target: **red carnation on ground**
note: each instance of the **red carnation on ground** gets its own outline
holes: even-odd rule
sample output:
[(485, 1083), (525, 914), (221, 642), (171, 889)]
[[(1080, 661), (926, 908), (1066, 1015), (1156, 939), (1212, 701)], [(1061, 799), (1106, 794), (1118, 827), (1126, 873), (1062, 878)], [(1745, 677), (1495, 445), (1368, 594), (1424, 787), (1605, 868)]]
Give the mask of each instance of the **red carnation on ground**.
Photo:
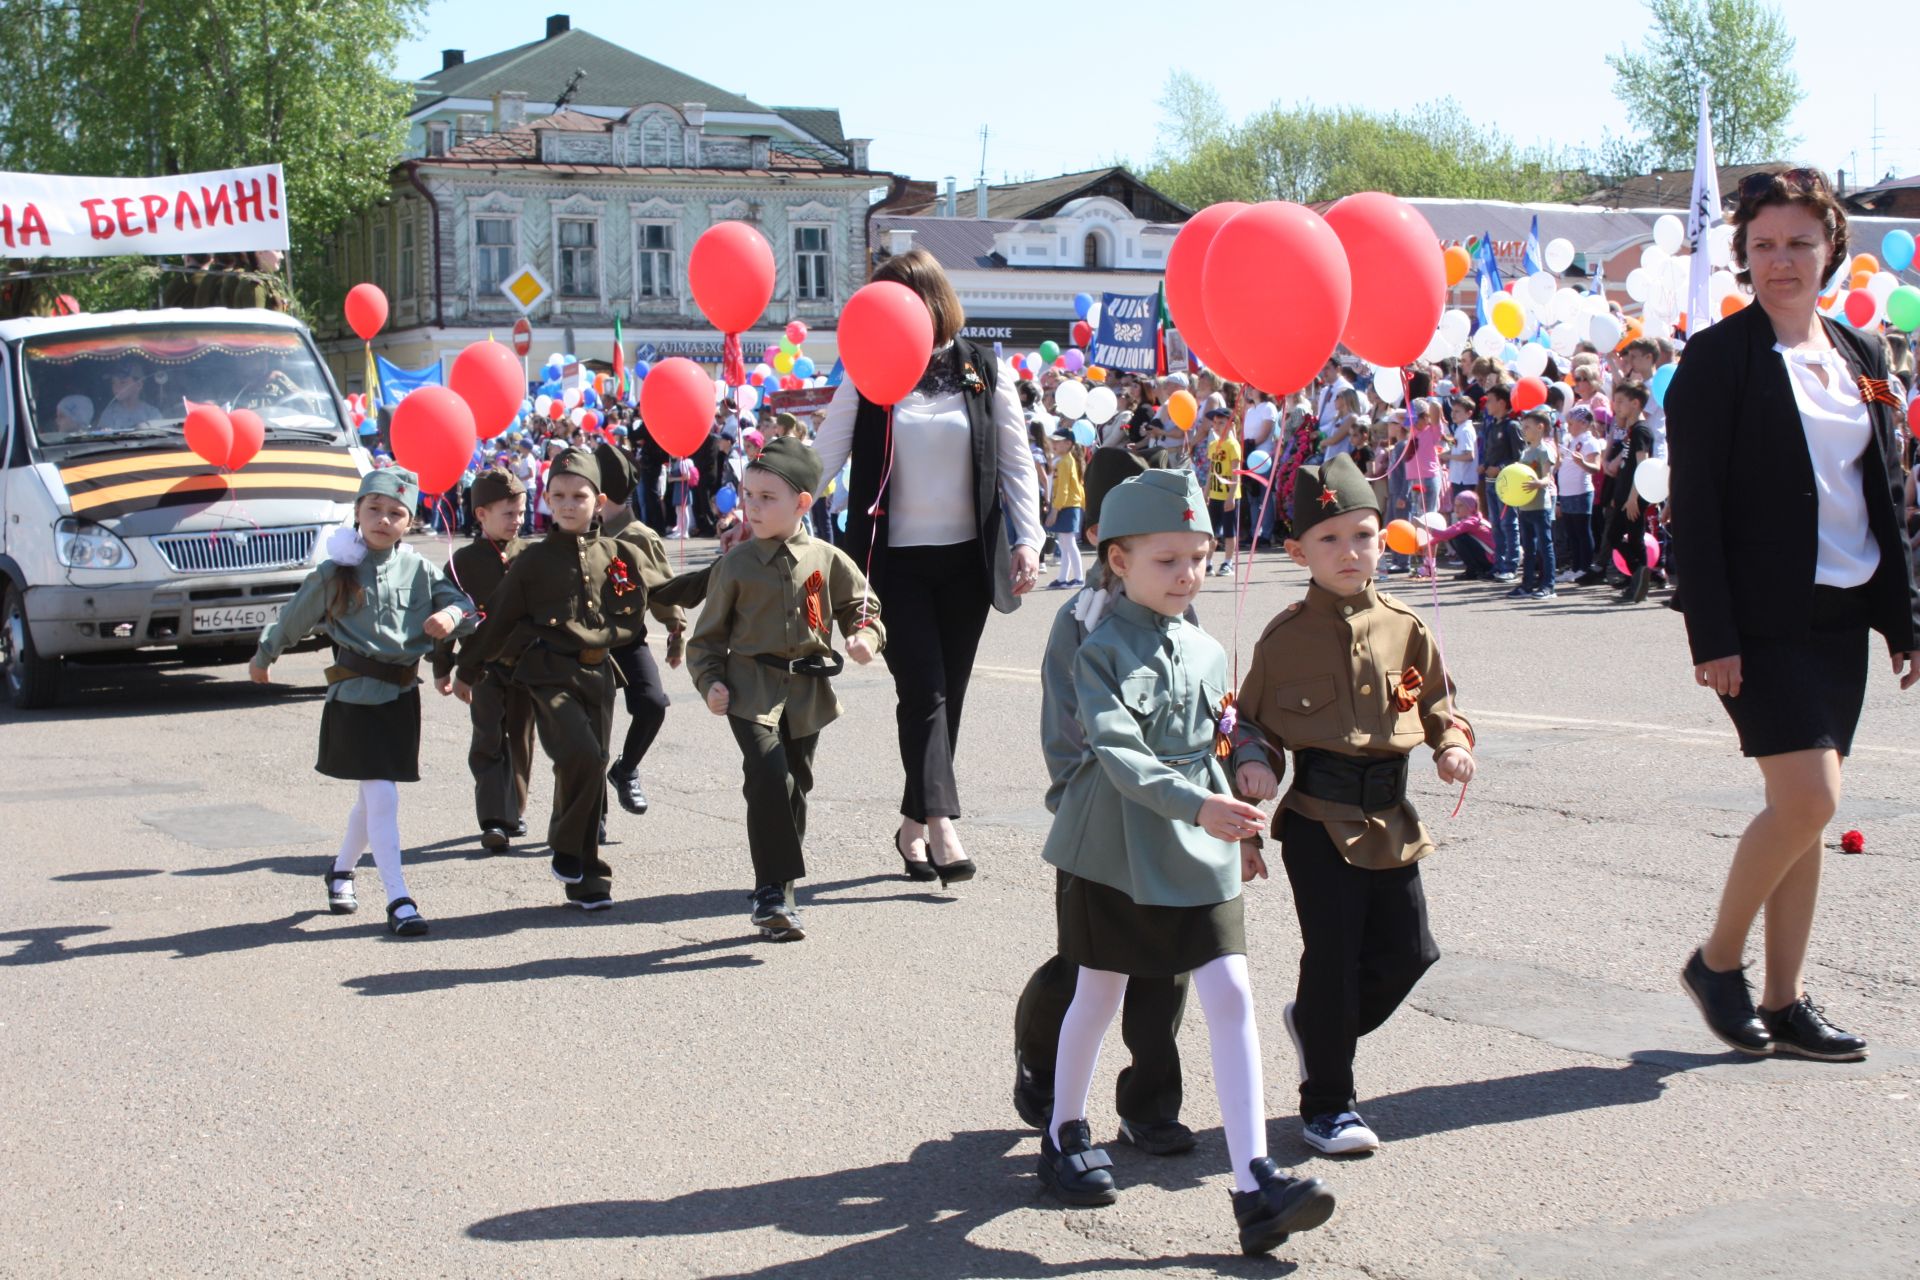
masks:
[(1857, 854), (1864, 852), (1865, 844), (1865, 838), (1862, 832), (1858, 830), (1848, 830), (1841, 836), (1841, 848), (1844, 853)]

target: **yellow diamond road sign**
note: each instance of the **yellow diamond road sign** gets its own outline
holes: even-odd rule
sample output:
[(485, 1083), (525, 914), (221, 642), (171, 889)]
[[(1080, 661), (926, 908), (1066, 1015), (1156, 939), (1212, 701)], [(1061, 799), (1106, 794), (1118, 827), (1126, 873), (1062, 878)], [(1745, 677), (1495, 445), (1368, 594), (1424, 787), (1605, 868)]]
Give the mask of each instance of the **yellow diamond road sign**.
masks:
[(535, 268), (526, 265), (501, 282), (501, 290), (524, 313), (530, 312), (550, 291), (549, 285)]

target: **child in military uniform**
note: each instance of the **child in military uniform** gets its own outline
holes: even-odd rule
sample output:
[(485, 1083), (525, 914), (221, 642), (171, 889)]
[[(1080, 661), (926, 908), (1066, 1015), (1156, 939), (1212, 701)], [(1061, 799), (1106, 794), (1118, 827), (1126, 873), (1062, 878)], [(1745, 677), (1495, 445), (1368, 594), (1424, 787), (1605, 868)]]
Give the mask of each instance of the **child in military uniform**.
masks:
[(1353, 1061), (1357, 1039), (1382, 1025), (1439, 955), (1430, 933), (1417, 863), (1435, 844), (1404, 795), (1409, 753), (1423, 742), (1433, 748), (1440, 780), (1463, 784), (1474, 775), (1471, 728), (1458, 712), (1433, 638), (1412, 609), (1375, 590), (1381, 512), (1373, 487), (1344, 455), (1298, 473), (1287, 552), (1312, 574), (1307, 596), (1272, 620), (1258, 641), (1238, 701), (1239, 712), (1264, 731), (1272, 751), (1249, 745), (1234, 752), (1243, 791), (1270, 795), (1277, 787), (1286, 748), (1295, 752), (1293, 780), (1274, 822), (1304, 940), (1296, 998), (1285, 1010), (1300, 1066), (1303, 1131), (1307, 1143), (1330, 1155), (1372, 1151), (1379, 1139), (1356, 1112)]
[(844, 667), (830, 645), (831, 625), (837, 620), (852, 660), (868, 664), (886, 643), (876, 601), (859, 569), (844, 552), (807, 534), (803, 523), (822, 478), (818, 455), (801, 441), (782, 436), (770, 441), (746, 469), (739, 489), (752, 537), (717, 560), (706, 588), (706, 600), (689, 645), (689, 672), (713, 714), (725, 716), (742, 752), (749, 846), (755, 881), (751, 924), (778, 942), (805, 936), (794, 897), (794, 882), (805, 875), (803, 848), (817, 734), (842, 711), (828, 679)]
[(597, 460), (586, 450), (568, 449), (551, 463), (545, 488), (554, 526), (541, 541), (526, 546), (512, 563), (489, 604), (486, 620), (459, 655), (455, 693), (467, 701), (484, 663), (502, 662), (532, 698), (539, 740), (554, 764), (555, 788), (548, 835), (553, 876), (565, 885), (568, 902), (590, 912), (611, 906), (611, 867), (599, 856), (606, 795), (605, 781), (616, 677), (609, 650), (631, 642), (638, 630), (646, 596), (639, 556), (632, 544), (602, 535), (595, 514), (601, 481)]
[(386, 467), (363, 476), (353, 509), (357, 528), (341, 527), (327, 541), (328, 560), (308, 575), (275, 622), (264, 630), (248, 672), (254, 683), (269, 683), (269, 668), (278, 657), (312, 631), (324, 628), (334, 641), (334, 663), (328, 667), (316, 770), (327, 776), (359, 782), (359, 791), (338, 856), (325, 873), (330, 910), (339, 915), (358, 910), (353, 885), (355, 866), (370, 847), (386, 889), (389, 931), (409, 938), (429, 931), (405, 882), (398, 824), (398, 782), (417, 781), (420, 732), (419, 664), (437, 642), (474, 629), (473, 603), (431, 563), (402, 542), (418, 499), (418, 481), (411, 471)]
[[(483, 848), (495, 852), (507, 850), (512, 837), (524, 835), (534, 739), (533, 703), (525, 688), (513, 683), (506, 668), (495, 664), (479, 667), (470, 702), (471, 734), (468, 761), (474, 779), (476, 815)], [(509, 471), (491, 470), (475, 478), (470, 492), (481, 532), (469, 543), (453, 552), (450, 562), (452, 577), (484, 614), (510, 566), (527, 544), (518, 536), (527, 502), (525, 485)], [(435, 687), (443, 696), (452, 693), (455, 646), (442, 640), (432, 655)]]
[(1165, 979), (1188, 972), (1206, 1011), (1217, 1091), (1234, 1181), (1232, 1203), (1242, 1248), (1249, 1256), (1272, 1250), (1292, 1232), (1320, 1226), (1332, 1215), (1335, 1199), (1320, 1180), (1289, 1177), (1267, 1156), (1261, 1062), (1246, 960), (1241, 885), (1260, 860), (1239, 842), (1258, 836), (1261, 811), (1233, 797), (1215, 745), (1233, 726), (1226, 656), (1218, 643), (1184, 618), (1215, 546), (1204, 498), (1190, 472), (1148, 471), (1107, 493), (1100, 512), (1099, 567), (1124, 588), (1081, 646), (1073, 668), (1077, 715), (1087, 746), (1066, 780), (1043, 856), (1060, 869), (1057, 903), (1060, 952), (1079, 967), (1075, 994), (1060, 1029), (1051, 1123), (1041, 1138), (1040, 1179), (1068, 1204), (1105, 1204), (1116, 1198), (1109, 1157), (1092, 1146), (1086, 1104), (1102, 1038), (1134, 977)]

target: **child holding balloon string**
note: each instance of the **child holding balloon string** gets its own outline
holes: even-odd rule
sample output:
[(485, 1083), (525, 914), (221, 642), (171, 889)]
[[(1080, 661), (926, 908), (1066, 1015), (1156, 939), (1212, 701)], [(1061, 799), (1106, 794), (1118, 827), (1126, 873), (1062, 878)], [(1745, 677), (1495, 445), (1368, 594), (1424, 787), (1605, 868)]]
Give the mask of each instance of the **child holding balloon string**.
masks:
[(1066, 589), (1084, 585), (1084, 566), (1079, 544), (1085, 504), (1084, 468), (1071, 425), (1062, 424), (1053, 430), (1049, 443), (1052, 456), (1050, 471), (1050, 501), (1052, 520), (1048, 530), (1056, 537), (1059, 560), (1059, 575), (1048, 590)]

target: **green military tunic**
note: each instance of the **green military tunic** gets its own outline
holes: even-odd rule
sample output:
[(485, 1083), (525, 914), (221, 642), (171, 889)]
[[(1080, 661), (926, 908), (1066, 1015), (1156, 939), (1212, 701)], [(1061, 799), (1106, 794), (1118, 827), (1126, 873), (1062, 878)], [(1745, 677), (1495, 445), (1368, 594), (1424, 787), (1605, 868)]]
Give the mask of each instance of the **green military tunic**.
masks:
[(658, 599), (656, 593), (673, 579), (662, 538), (626, 507), (615, 507), (602, 517), (602, 534), (630, 544), (640, 556), (640, 567), (648, 598), (647, 610), (672, 634), (684, 631), (686, 624), (685, 610), (678, 605)]
[[(482, 829), (494, 825), (511, 828), (521, 820), (528, 798), (535, 723), (532, 701), (526, 689), (512, 681), (506, 669), (496, 665), (478, 670), (470, 708), (472, 731), (468, 757), (475, 784), (476, 821)], [(455, 551), (450, 560), (451, 575), (468, 593), (484, 616), (512, 561), (529, 543), (517, 537), (502, 543), (481, 536)], [(451, 638), (435, 647), (432, 666), (437, 681), (453, 673), (457, 649)]]

